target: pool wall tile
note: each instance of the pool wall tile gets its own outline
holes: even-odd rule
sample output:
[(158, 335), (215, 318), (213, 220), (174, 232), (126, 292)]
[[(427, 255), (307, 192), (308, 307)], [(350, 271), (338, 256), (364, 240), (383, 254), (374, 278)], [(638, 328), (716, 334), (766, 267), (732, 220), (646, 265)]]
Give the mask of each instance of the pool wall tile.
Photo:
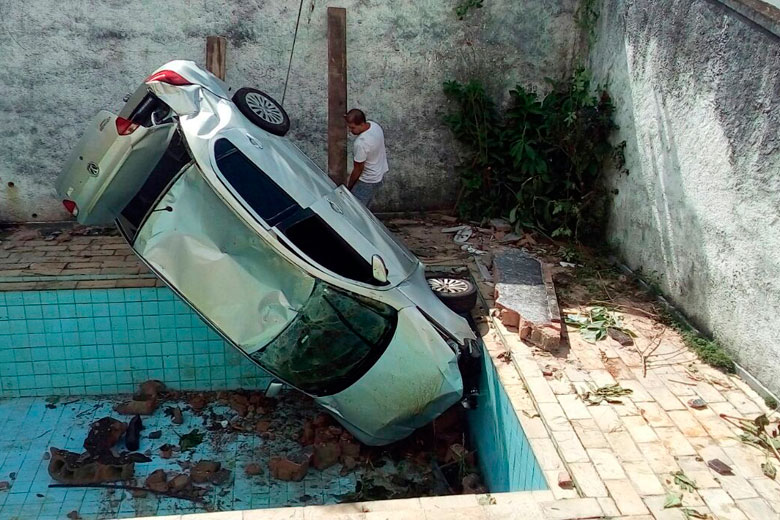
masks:
[(217, 334), (172, 291), (166, 288), (120, 288), (115, 289), (96, 289), (6, 292), (0, 300), (0, 397), (24, 397), (58, 395), (103, 394), (132, 391), (144, 380), (152, 378), (161, 379), (173, 389), (217, 390), (237, 387), (265, 388), (272, 377), (250, 362)]
[(491, 492), (506, 492), (548, 489), (544, 474), (537, 461), (511, 402), (498, 376), (490, 356), (486, 353), (484, 357), (483, 369), (477, 408), (469, 412), (469, 429), (481, 471), (487, 487)]

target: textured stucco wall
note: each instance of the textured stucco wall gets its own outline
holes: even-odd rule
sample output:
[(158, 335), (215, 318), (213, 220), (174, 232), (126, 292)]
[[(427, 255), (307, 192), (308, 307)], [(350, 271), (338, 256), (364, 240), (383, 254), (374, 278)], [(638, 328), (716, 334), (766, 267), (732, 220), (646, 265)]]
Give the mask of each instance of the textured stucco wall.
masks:
[[(54, 198), (52, 184), (61, 164), (89, 118), (100, 108), (119, 109), (123, 95), (132, 91), (147, 74), (170, 59), (181, 58), (204, 62), (205, 36), (216, 34), (228, 37), (227, 79), (232, 88), (253, 85), (281, 98), (298, 5), (292, 0), (134, 1), (42, 0), (18, 1), (0, 0), (0, 147), (0, 221), (56, 220), (68, 217)], [(293, 121), (290, 135), (323, 169), (326, 164), (327, 41), (326, 6), (347, 7), (347, 32), (349, 105), (362, 107), (385, 128), (392, 173), (377, 204), (376, 210), (418, 210), (452, 205), (458, 182), (452, 170), (456, 149), (441, 121), (444, 103), (440, 85), (445, 79), (480, 74), (493, 78), (498, 71), (504, 83), (491, 85), (497, 93), (519, 82), (541, 85), (543, 76), (560, 76), (570, 69), (576, 34), (573, 14), (576, 0), (555, 2), (492, 0), (461, 23), (454, 17), (455, 0), (341, 1), (304, 0), (304, 8), (285, 105)]]
[(609, 180), (615, 190), (609, 226), (610, 238), (630, 265), (659, 280), (664, 290), (696, 323), (725, 344), (743, 366), (774, 391), (780, 391), (780, 342), (778, 338), (780, 299), (780, 55), (780, 39), (712, 0), (603, 0), (597, 38), (590, 55), (596, 78), (608, 82), (618, 108), (619, 140), (625, 139), (628, 175), (614, 173)]

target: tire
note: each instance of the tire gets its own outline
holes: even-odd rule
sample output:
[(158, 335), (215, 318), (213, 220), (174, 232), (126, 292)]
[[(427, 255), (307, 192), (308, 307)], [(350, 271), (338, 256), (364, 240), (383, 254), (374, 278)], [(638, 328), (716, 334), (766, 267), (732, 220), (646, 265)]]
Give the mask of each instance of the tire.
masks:
[(442, 276), (429, 276), (427, 280), (429, 286), (436, 296), (451, 310), (459, 314), (468, 314), (475, 307), (477, 300), (477, 290), (474, 284), (470, 281), (465, 279)]
[(237, 90), (232, 99), (234, 103), (243, 115), (249, 119), (252, 123), (264, 130), (275, 135), (283, 136), (289, 131), (290, 125), (290, 120), (288, 115), (282, 106), (270, 96), (260, 90), (248, 87)]

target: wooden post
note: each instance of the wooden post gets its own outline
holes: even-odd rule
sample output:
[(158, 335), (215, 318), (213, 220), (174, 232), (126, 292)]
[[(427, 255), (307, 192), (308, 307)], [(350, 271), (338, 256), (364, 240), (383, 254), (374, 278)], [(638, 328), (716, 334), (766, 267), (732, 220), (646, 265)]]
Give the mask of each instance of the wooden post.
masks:
[(347, 108), (346, 36), (346, 8), (328, 7), (327, 12), (328, 30), (327, 34), (328, 44), (328, 171), (331, 178), (339, 185), (347, 182), (347, 126), (344, 118)]
[(227, 44), (225, 38), (220, 36), (208, 36), (206, 42), (206, 67), (211, 73), (223, 80), (225, 80), (226, 74), (226, 50)]

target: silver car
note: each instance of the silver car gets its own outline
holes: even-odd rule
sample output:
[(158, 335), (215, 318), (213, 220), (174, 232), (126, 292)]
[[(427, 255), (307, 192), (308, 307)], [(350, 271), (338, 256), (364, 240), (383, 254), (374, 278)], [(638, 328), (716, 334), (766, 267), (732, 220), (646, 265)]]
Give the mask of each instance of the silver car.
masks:
[(232, 96), (226, 84), (190, 61), (171, 61), (150, 75), (128, 99), (118, 115), (102, 110), (91, 121), (56, 183), (65, 206), (83, 225), (115, 222), (137, 255), (214, 329), (255, 363), (281, 381), (313, 397), (364, 444), (380, 445), (400, 440), (464, 397), (462, 368), (478, 355), (476, 338), (466, 320), (449, 309), (429, 288), (421, 262), (394, 238), (386, 228), (342, 186), (337, 186), (285, 136), (290, 118), (276, 101), (259, 90), (243, 87)]

